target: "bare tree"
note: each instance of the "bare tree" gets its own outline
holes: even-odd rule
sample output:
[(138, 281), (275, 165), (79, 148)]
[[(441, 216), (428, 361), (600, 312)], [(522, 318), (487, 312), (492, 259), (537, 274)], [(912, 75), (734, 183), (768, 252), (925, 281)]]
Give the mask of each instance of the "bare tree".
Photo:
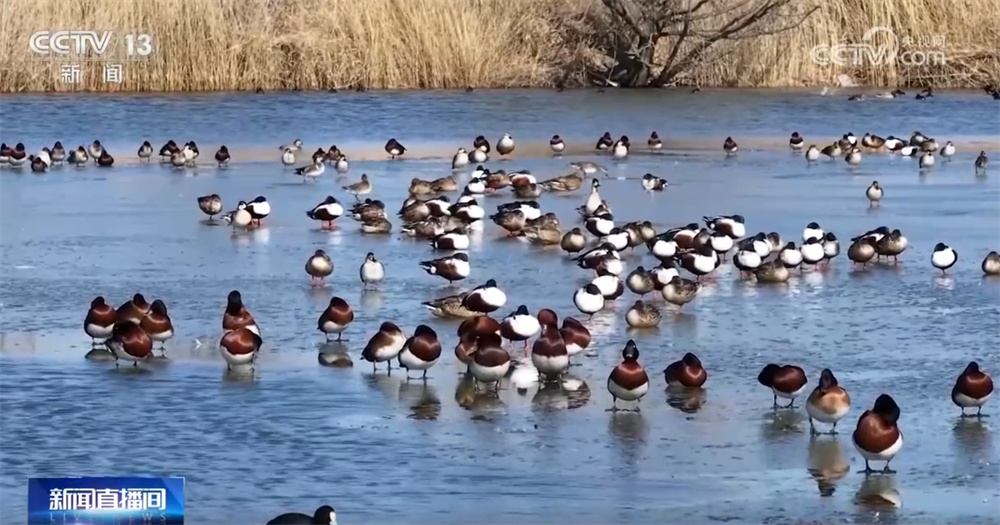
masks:
[[(691, 68), (712, 46), (721, 41), (751, 38), (783, 32), (798, 25), (816, 10), (816, 6), (800, 14), (788, 15), (784, 8), (790, 4), (795, 5), (802, 0), (601, 0), (621, 30), (616, 31), (606, 51), (616, 62), (602, 76), (608, 84), (624, 87), (660, 87), (672, 84), (680, 74)], [(663, 63), (655, 64), (657, 45), (662, 39), (670, 39), (670, 48)]]

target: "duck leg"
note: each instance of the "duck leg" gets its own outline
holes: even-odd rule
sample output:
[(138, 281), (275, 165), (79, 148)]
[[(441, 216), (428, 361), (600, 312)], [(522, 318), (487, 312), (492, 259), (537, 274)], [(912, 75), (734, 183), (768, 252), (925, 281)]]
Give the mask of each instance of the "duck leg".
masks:
[(618, 398), (613, 395), (613, 406), (605, 411), (612, 412), (616, 412), (620, 409), (617, 406), (617, 399)]
[(814, 423), (813, 418), (809, 417), (810, 433), (811, 436), (815, 436), (820, 434), (819, 433), (816, 429)]
[(776, 410), (777, 408), (778, 410), (779, 406), (777, 402), (777, 395), (775, 394), (773, 394), (773, 404), (772, 408)]
[(889, 468), (889, 462), (888, 460), (885, 466), (882, 471), (883, 474), (894, 474), (897, 472), (896, 471)]
[(837, 422), (834, 422), (832, 428), (828, 433), (829, 435), (834, 436), (838, 435), (839, 434), (836, 430), (836, 428)]
[(870, 475), (875, 471), (870, 467), (869, 460), (865, 459), (865, 468), (861, 471), (858, 472), (865, 474), (866, 476)]
[(982, 407), (981, 405), (979, 408), (978, 406), (977, 412), (975, 417), (979, 418), (988, 417), (988, 415), (985, 415), (981, 413)]

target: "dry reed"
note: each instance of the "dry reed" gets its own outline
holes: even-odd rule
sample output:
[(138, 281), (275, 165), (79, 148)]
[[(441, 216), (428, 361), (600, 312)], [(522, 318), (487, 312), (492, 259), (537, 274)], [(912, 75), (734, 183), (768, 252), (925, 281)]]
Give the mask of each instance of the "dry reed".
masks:
[[(383, 89), (545, 86), (583, 82), (585, 69), (600, 59), (595, 49), (606, 25), (606, 13), (598, 0), (149, 0), (126, 2), (106, 0), (5, 0), (0, 29), (0, 92), (72, 91), (179, 91), (327, 89), (360, 87)], [(994, 15), (995, 0), (845, 0), (837, 2), (802, 1), (801, 5), (816, 5), (820, 8), (800, 26), (782, 34), (722, 43), (684, 77), (684, 82), (706, 86), (746, 86), (769, 87), (831, 84), (837, 74), (846, 73), (863, 84), (888, 86), (933, 84), (938, 87), (968, 87), (1000, 82), (1000, 19)], [(81, 85), (61, 84), (56, 64), (38, 61), (28, 50), (29, 36), (37, 30), (86, 29), (114, 31), (117, 38), (134, 31), (155, 36), (155, 55), (143, 62), (126, 62), (122, 84), (103, 83), (100, 63), (84, 63)], [(873, 26), (886, 26), (917, 41), (943, 35), (948, 64), (924, 68), (869, 64), (854, 68), (826, 68), (811, 61), (810, 49), (817, 45), (856, 42)]]

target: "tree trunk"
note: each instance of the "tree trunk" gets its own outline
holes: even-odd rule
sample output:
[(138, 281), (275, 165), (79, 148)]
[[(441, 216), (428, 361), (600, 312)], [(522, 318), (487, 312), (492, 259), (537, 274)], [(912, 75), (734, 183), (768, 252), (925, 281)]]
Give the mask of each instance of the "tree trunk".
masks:
[(637, 87), (646, 87), (654, 76), (651, 70), (655, 49), (655, 45), (649, 36), (640, 36), (636, 45), (627, 47), (623, 45), (618, 45), (618, 53), (617, 62), (609, 78), (620, 87), (626, 88)]

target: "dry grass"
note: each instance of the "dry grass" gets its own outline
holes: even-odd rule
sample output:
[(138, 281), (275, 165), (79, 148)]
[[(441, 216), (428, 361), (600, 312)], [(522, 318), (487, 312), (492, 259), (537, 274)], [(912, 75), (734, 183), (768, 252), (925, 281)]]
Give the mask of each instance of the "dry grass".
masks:
[[(84, 65), (82, 90), (169, 91), (324, 89), (362, 86), (374, 89), (551, 86), (567, 78), (570, 85), (584, 78), (583, 69), (598, 57), (594, 50), (602, 32), (604, 9), (597, 0), (147, 0), (126, 2), (107, 0), (4, 0), (0, 31), (0, 92), (65, 91), (73, 88), (59, 82), (58, 66), (33, 59), (26, 42), (36, 30), (73, 29), (113, 30), (117, 38), (129, 32), (144, 32), (157, 37), (155, 56), (145, 62), (125, 64), (123, 84), (104, 84), (99, 64)], [(993, 12), (996, 0), (845, 0), (838, 2), (801, 1), (803, 5), (813, 2), (820, 7), (802, 26), (780, 35), (724, 43), (689, 73), (685, 81), (705, 86), (791, 86), (829, 84), (837, 73), (846, 73), (869, 85), (933, 84), (942, 87), (979, 86), (987, 82), (1000, 83), (1000, 21)], [(809, 51), (814, 45), (859, 41), (868, 27), (884, 25), (917, 40), (943, 34), (949, 61), (945, 67), (921, 68), (884, 66), (842, 70), (820, 67), (811, 61)]]

